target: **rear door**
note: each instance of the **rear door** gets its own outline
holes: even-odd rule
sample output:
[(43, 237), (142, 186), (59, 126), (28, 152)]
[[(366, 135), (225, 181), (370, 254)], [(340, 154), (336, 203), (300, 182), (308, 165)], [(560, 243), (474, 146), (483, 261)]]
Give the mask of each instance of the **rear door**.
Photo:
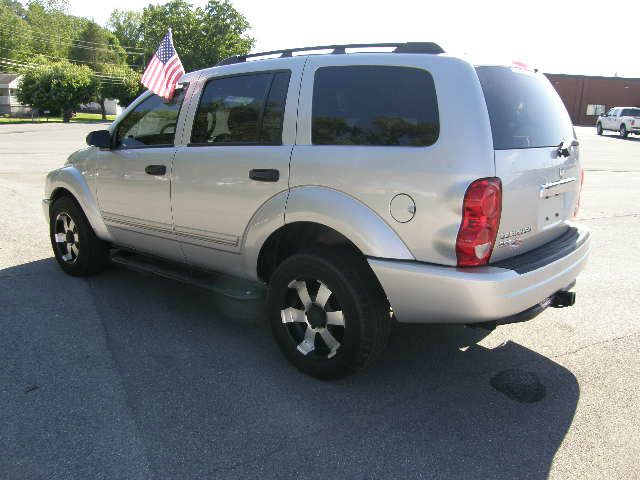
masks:
[(615, 108), (612, 115), (609, 120), (609, 128), (612, 130), (619, 130), (620, 126), (620, 121), (621, 109), (619, 108)]
[(615, 113), (615, 109), (611, 108), (601, 119), (602, 128), (607, 130), (611, 128), (612, 117)]
[(230, 74), (220, 74), (199, 80), (201, 93), (196, 105), (190, 137), (184, 145), (178, 146), (173, 166), (172, 203), (175, 233), (179, 239), (188, 262), (199, 267), (236, 273), (243, 234), (252, 217), (261, 206), (272, 197), (288, 190), (289, 163), (295, 137), (295, 119), (298, 90), (304, 59), (289, 62), (288, 67)]
[(495, 156), (496, 176), (501, 179), (503, 187), (502, 213), (498, 236), (491, 260), (496, 261), (526, 252), (558, 237), (568, 229), (567, 221), (572, 218), (577, 204), (580, 188), (580, 166), (578, 145), (570, 118), (562, 101), (544, 75), (519, 68), (489, 66), (476, 68), (483, 90), (490, 118)]

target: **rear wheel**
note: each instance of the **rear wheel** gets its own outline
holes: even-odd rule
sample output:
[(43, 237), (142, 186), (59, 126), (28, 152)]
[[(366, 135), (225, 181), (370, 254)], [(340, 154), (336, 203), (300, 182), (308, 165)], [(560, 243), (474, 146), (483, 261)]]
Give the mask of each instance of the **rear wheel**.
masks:
[(269, 319), (274, 336), (283, 354), (300, 370), (312, 376), (325, 379), (342, 377), (369, 364), (386, 346), (391, 326), (388, 304), (381, 288), (364, 259), (349, 253), (322, 250), (294, 255), (281, 262), (271, 277), (268, 296), (268, 309)]
[(625, 125), (623, 123), (620, 127), (620, 137), (623, 138), (627, 138), (628, 136), (628, 132)]
[(106, 243), (97, 238), (81, 208), (74, 199), (67, 197), (61, 197), (53, 203), (50, 212), (50, 238), (55, 257), (59, 265), (66, 273), (76, 276), (82, 276), (96, 273), (104, 269), (108, 262), (108, 247)]
[(597, 123), (596, 128), (597, 135), (602, 135), (603, 133), (603, 131), (601, 123)]

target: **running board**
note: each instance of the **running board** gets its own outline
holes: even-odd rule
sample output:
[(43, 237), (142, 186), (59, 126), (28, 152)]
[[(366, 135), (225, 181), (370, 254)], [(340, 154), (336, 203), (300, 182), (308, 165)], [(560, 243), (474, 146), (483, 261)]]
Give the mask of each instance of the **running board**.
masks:
[(112, 262), (138, 272), (149, 273), (162, 277), (208, 290), (230, 299), (244, 301), (259, 301), (265, 299), (265, 287), (260, 283), (219, 273), (213, 273), (192, 269), (187, 266), (160, 259), (126, 251), (116, 250), (111, 255)]

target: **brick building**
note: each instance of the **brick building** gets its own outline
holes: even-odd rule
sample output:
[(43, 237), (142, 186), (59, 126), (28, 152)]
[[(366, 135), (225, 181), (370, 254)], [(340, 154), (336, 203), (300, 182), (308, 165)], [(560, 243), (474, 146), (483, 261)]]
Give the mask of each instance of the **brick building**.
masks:
[(595, 125), (596, 118), (601, 113), (613, 107), (620, 106), (640, 106), (640, 78), (632, 78), (553, 74), (546, 74), (549, 79), (560, 95), (575, 125)]

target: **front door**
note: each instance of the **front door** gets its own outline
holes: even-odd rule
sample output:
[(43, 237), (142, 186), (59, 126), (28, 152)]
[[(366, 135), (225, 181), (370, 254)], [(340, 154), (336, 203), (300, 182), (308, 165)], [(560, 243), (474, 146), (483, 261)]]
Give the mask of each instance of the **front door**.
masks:
[(614, 129), (615, 127), (615, 121), (614, 116), (616, 115), (617, 109), (614, 108), (609, 110), (606, 117), (604, 117), (603, 122), (603, 127), (606, 129)]
[(196, 108), (189, 143), (178, 147), (174, 164), (172, 197), (175, 232), (180, 241), (188, 262), (199, 267), (241, 273), (238, 257), (244, 232), (254, 214), (270, 198), (288, 191), (289, 163), (295, 137), (295, 120), (298, 88), (302, 67), (302, 62), (293, 62), (294, 70), (265, 70), (227, 76), (200, 79), (199, 85), (202, 92)]
[(170, 178), (172, 162), (175, 153), (174, 140), (178, 116), (183, 97), (183, 91), (178, 91), (171, 102), (167, 102), (155, 95), (149, 95), (124, 117), (113, 130), (113, 149), (98, 151), (97, 197), (101, 213), (116, 243), (140, 251), (178, 260), (184, 260), (183, 256), (173, 234), (170, 200)]

